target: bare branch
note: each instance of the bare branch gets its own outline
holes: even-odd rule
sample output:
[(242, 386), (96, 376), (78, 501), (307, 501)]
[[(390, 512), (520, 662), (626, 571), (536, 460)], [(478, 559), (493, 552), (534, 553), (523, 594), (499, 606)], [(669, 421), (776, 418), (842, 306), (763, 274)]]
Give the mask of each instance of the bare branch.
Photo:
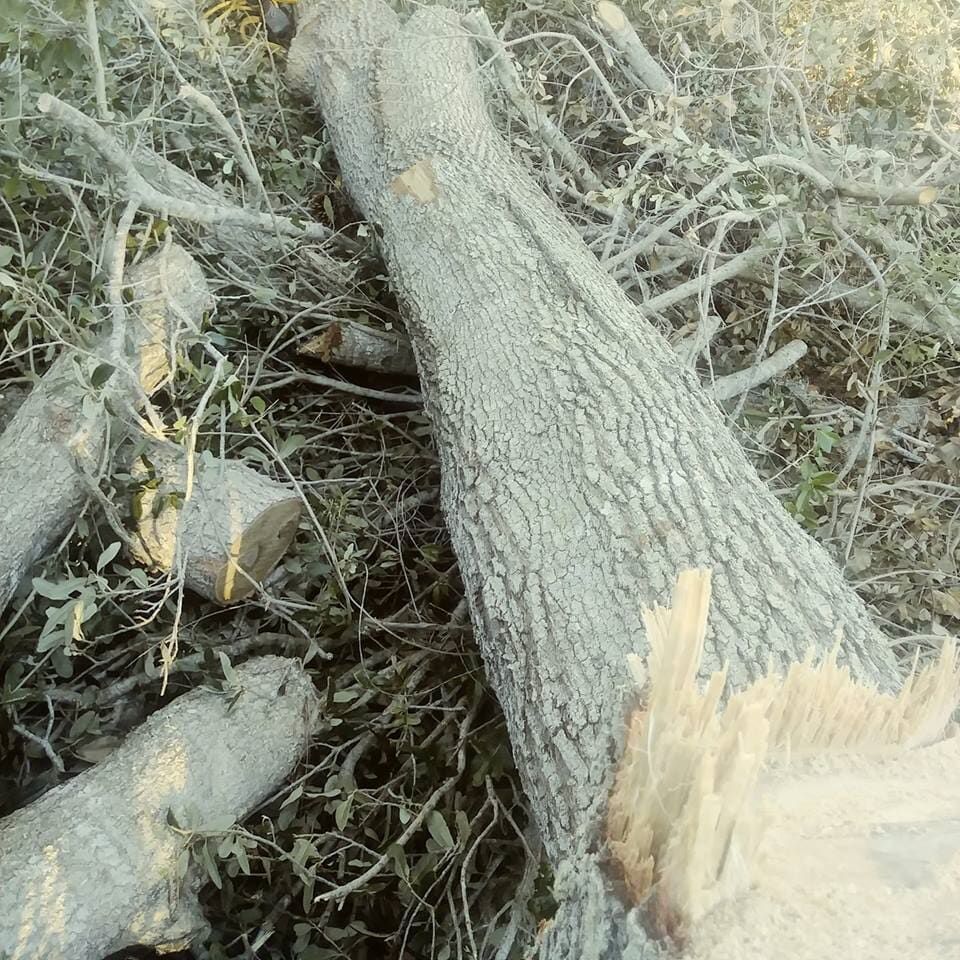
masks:
[(632, 24), (621, 8), (609, 0), (599, 0), (595, 7), (596, 18), (618, 48), (623, 53), (634, 72), (641, 81), (655, 93), (666, 96), (674, 92), (673, 84), (657, 61), (650, 54), (640, 40)]
[(507, 49), (502, 40), (495, 33), (484, 10), (478, 10), (464, 17), (463, 22), (466, 28), (476, 33), (477, 37), (493, 52), (493, 62), (499, 82), (531, 131), (537, 131), (548, 146), (557, 153), (563, 165), (578, 177), (586, 188), (597, 191), (603, 189), (603, 184), (578, 153), (575, 148), (548, 116), (534, 104), (519, 83)]
[(777, 247), (765, 242), (757, 242), (745, 251), (733, 257), (725, 263), (715, 268), (708, 274), (696, 277), (644, 302), (641, 306), (642, 312), (648, 315), (659, 312), (684, 300), (699, 295), (707, 284), (711, 285), (728, 279), (747, 274), (768, 254)]
[(230, 122), (209, 95), (197, 90), (189, 84), (184, 84), (178, 92), (181, 98), (203, 110), (214, 120), (217, 126), (227, 139), (239, 163), (245, 179), (263, 201), (267, 198), (267, 192), (262, 179), (251, 154)]
[(693, 333), (683, 338), (675, 344), (674, 348), (686, 366), (693, 366), (701, 353), (707, 348), (721, 326), (721, 318), (712, 314), (701, 319)]
[(145, 206), (159, 213), (211, 226), (230, 225), (293, 237), (302, 237), (344, 245), (345, 240), (323, 225), (316, 223), (298, 224), (286, 217), (274, 217), (231, 206), (204, 205), (185, 200), (160, 192), (144, 179), (125, 150), (95, 121), (73, 107), (47, 93), (38, 97), (37, 108), (62, 124), (93, 146), (109, 165), (125, 177), (129, 195), (137, 194)]
[(293, 372), (273, 380), (257, 384), (257, 392), (265, 392), (287, 386), (292, 383), (307, 383), (319, 386), (327, 387), (369, 399), (418, 406), (423, 402), (422, 395), (416, 392), (392, 393), (362, 386), (318, 374), (299, 372)]
[(718, 401), (730, 400), (782, 374), (801, 359), (808, 352), (807, 344), (801, 340), (794, 340), (776, 351), (769, 357), (750, 367), (717, 379), (713, 384), (710, 391)]
[(109, 108), (106, 95), (105, 78), (105, 72), (100, 50), (99, 35), (96, 16), (95, 0), (86, 0), (85, 21), (87, 36), (87, 43), (90, 49), (93, 66), (93, 78), (95, 94), (98, 107), (98, 112), (102, 119), (110, 121), (113, 115)]

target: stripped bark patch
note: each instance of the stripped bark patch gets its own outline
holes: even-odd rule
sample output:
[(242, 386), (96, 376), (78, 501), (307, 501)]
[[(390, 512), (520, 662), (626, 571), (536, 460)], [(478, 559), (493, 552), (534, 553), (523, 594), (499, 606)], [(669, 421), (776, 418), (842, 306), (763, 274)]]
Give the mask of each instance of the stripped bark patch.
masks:
[(395, 178), (390, 186), (396, 196), (411, 196), (418, 202), (423, 204), (432, 202), (438, 198), (438, 189), (432, 164), (430, 158), (425, 158), (418, 161)]

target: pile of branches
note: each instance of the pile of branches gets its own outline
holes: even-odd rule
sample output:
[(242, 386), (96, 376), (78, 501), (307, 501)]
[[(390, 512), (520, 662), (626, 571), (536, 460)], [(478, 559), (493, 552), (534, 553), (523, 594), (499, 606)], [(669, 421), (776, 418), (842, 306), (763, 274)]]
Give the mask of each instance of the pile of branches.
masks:
[[(400, 315), (376, 250), (376, 231), (349, 206), (324, 129), (285, 90), (283, 36), (260, 22), (261, 6), (113, 3), (46, 4), (26, 1), (0, 71), (4, 104), (0, 158), (1, 415), (7, 420), (62, 350), (91, 350), (116, 304), (124, 270), (177, 243), (190, 251), (218, 305), (204, 332), (184, 339), (172, 374), (149, 403), (165, 440), (243, 462), (295, 492), (303, 507), (295, 542), (270, 579), (243, 602), (224, 608), (121, 550), (137, 525), (147, 482), (112, 448), (99, 463), (83, 507), (0, 612), (0, 814), (10, 814), (112, 753), (130, 730), (186, 689), (229, 684), (231, 665), (262, 652), (300, 659), (320, 696), (323, 723), (297, 768), (234, 827), (189, 831), (184, 842), (203, 877), (210, 957), (515, 956), (551, 910), (550, 878), (529, 823), (497, 705), (485, 686), (437, 500), (440, 477)], [(715, 393), (758, 467), (797, 518), (837, 556), (907, 656), (960, 624), (958, 496), (960, 325), (956, 42), (960, 24), (929, 1), (885, 5), (846, 0), (846, 36), (808, 1), (626, 4), (549, 0), (462, 5), (498, 124), (610, 273)]]

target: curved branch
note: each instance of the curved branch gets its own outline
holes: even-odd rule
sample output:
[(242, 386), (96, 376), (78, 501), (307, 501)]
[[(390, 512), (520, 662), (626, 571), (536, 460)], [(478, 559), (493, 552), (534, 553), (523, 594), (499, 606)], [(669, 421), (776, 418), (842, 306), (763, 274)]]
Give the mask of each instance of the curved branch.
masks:
[(292, 237), (303, 237), (314, 240), (323, 240), (338, 245), (344, 245), (348, 242), (323, 225), (315, 223), (299, 224), (288, 218), (258, 213), (231, 206), (198, 203), (160, 192), (143, 177), (128, 154), (113, 137), (96, 122), (75, 108), (49, 94), (42, 94), (37, 101), (37, 109), (67, 127), (71, 132), (87, 141), (111, 167), (125, 178), (129, 194), (138, 196), (144, 206), (159, 214), (172, 216), (213, 227), (234, 226)]

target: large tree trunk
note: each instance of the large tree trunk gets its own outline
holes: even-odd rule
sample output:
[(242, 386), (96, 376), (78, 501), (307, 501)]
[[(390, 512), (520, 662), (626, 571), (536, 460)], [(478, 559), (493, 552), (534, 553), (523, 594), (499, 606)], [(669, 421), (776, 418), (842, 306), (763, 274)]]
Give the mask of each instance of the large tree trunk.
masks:
[(599, 865), (603, 845), (598, 826), (624, 732), (625, 655), (643, 650), (642, 607), (666, 600), (678, 570), (703, 565), (715, 570), (715, 600), (703, 671), (712, 671), (728, 660), (734, 686), (799, 657), (810, 644), (823, 648), (842, 630), (844, 654), (858, 677), (891, 683), (897, 671), (887, 643), (831, 558), (795, 524), (766, 489), (696, 378), (607, 276), (579, 238), (512, 155), (487, 116), (470, 42), (453, 14), (438, 8), (419, 9), (404, 25), (380, 0), (321, 0), (310, 6), (290, 53), (292, 77), (322, 108), (348, 188), (364, 214), (382, 228), (384, 251), (413, 339), (442, 465), (442, 500), (491, 682), (507, 717), (514, 753), (556, 873), (560, 911), (540, 946), (554, 957), (638, 956), (646, 937), (622, 909)]

